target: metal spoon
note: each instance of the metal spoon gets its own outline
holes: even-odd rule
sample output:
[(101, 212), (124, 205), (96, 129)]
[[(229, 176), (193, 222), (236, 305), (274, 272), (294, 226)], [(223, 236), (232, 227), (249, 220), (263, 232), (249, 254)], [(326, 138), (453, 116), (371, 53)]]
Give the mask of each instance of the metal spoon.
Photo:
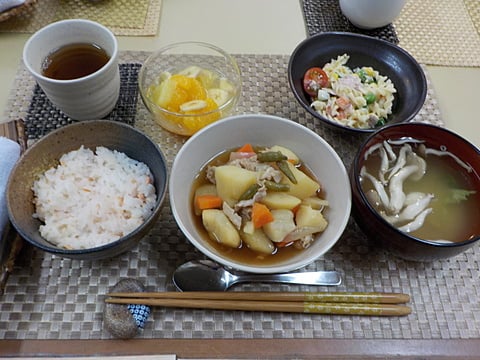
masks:
[(300, 272), (296, 273), (274, 274), (247, 274), (237, 275), (231, 273), (215, 262), (208, 260), (189, 261), (177, 268), (173, 275), (173, 281), (178, 290), (183, 291), (225, 291), (233, 285), (242, 282), (289, 283), (307, 285), (323, 285), (328, 286), (339, 285), (342, 281), (339, 273), (334, 271)]

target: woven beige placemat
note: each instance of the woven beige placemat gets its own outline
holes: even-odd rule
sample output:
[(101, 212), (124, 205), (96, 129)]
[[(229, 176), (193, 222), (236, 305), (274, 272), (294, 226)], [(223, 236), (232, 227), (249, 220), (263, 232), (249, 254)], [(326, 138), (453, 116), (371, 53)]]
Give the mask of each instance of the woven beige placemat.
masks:
[(421, 63), (432, 65), (480, 67), (480, 37), (478, 29), (480, 28), (480, 0), (408, 0), (399, 18), (394, 22), (400, 46), (408, 51)]
[[(480, 289), (478, 282), (480, 275), (480, 254), (477, 246), (454, 258), (430, 263), (415, 263), (404, 261), (371, 246), (354, 222), (350, 221), (344, 234), (332, 250), (303, 270), (337, 270), (343, 275), (343, 284), (335, 288), (272, 284), (246, 284), (234, 289), (257, 291), (381, 291), (404, 292), (410, 294), (413, 313), (406, 317), (392, 317), (331, 316), (280, 313), (154, 308), (140, 338), (188, 339), (197, 338), (266, 338), (383, 339), (459, 339), (480, 338)], [(118, 257), (101, 261), (82, 261), (60, 258), (29, 247), (17, 260), (15, 271), (10, 275), (4, 294), (0, 299), (0, 339), (109, 339), (110, 335), (103, 329), (102, 315), (104, 295), (122, 278), (135, 278), (144, 283), (148, 291), (175, 290), (170, 277), (176, 267), (186, 261), (203, 257), (184, 237), (176, 224), (170, 209), (167, 195), (160, 218), (152, 230), (135, 249)], [(303, 124), (324, 137), (337, 151), (348, 167), (362, 138), (326, 128), (298, 105), (289, 88), (286, 73), (289, 56), (257, 55), (235, 55), (241, 69), (243, 82), (242, 95), (236, 113), (266, 113), (288, 118)], [(141, 101), (137, 99), (135, 126), (151, 137), (160, 145), (170, 167), (185, 138), (173, 135), (161, 129), (152, 121)], [(12, 120), (26, 115), (31, 109), (34, 82), (26, 70), (20, 66), (10, 99), (6, 116)], [(428, 79), (429, 88), (425, 105), (414, 120), (443, 126), (433, 87)], [(121, 53), (121, 64), (141, 64), (148, 54), (141, 52)], [(52, 116), (38, 112), (37, 116)]]
[(72, 18), (81, 18), (88, 19), (99, 22), (108, 27), (117, 35), (141, 36), (150, 35), (154, 35), (157, 33), (160, 16), (162, 0), (106, 0), (98, 1), (76, 0), (42, 0), (37, 2), (31, 11), (10, 18), (0, 24), (0, 32), (15, 32), (32, 33), (52, 22)]
[(420, 63), (431, 65), (478, 67), (480, 63), (480, 0), (408, 0), (398, 19), (393, 24), (378, 29), (364, 30), (354, 27), (342, 13), (338, 1), (320, 0), (302, 0), (302, 7), (308, 36), (321, 32), (336, 31), (353, 32), (375, 37), (390, 41), (409, 51)]
[(480, 34), (480, 1), (476, 0), (464, 0), (467, 9), (469, 13), (471, 19), (478, 33)]

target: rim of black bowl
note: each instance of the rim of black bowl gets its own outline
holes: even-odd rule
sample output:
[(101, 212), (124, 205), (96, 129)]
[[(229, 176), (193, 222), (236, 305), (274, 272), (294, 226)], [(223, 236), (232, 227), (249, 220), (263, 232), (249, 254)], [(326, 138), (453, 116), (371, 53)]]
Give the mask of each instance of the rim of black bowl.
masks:
[[(302, 86), (296, 84), (300, 78), (297, 76), (293, 76), (293, 65), (299, 54), (306, 51), (306, 47), (313, 42), (324, 39), (331, 39), (330, 45), (338, 49), (339, 40), (342, 39), (349, 41), (347, 46), (353, 46), (357, 50), (361, 50), (362, 54), (371, 57), (371, 50), (380, 47), (387, 48), (397, 55), (395, 58), (389, 58), (380, 62), (389, 65), (388, 67), (401, 69), (401, 64), (395, 63), (395, 59), (399, 56), (409, 64), (409, 69), (415, 71), (417, 77), (420, 81), (420, 92), (415, 95), (419, 100), (409, 115), (395, 120), (395, 123), (401, 123), (410, 121), (415, 117), (423, 106), (427, 95), (427, 80), (424, 71), (420, 65), (412, 55), (402, 48), (386, 40), (381, 39), (361, 34), (346, 32), (324, 32), (308, 37), (298, 44), (291, 54), (288, 65), (288, 79), (290, 87), (297, 101), (307, 112), (327, 125), (337, 129), (345, 130), (354, 133), (362, 133), (367, 134), (375, 132), (388, 125), (393, 124), (388, 122), (384, 125), (378, 127), (363, 129), (344, 126), (323, 116), (311, 108), (310, 104), (307, 104), (302, 97), (305, 93)], [(320, 64), (314, 60), (319, 57), (312, 53), (307, 61), (310, 65), (303, 70), (302, 77), (304, 72), (309, 68), (315, 66), (323, 67), (326, 64)], [(349, 54), (348, 48), (343, 48), (332, 55), (327, 62), (336, 57), (343, 54)], [(398, 98), (399, 92), (393, 102), (393, 110), (398, 104)], [(373, 66), (382, 75), (387, 76), (384, 72)], [(395, 81), (389, 77), (398, 91), (398, 88)], [(364, 64), (365, 67), (370, 64)]]
[[(445, 128), (440, 127), (432, 124), (416, 122), (412, 122), (407, 124), (403, 123), (387, 125), (381, 128), (383, 130), (387, 130), (391, 128), (403, 126), (407, 125), (427, 127), (430, 128), (435, 129), (455, 137), (480, 155), (480, 149), (458, 134)], [(445, 243), (441, 242), (437, 242), (416, 237), (404, 232), (403, 235), (410, 240), (415, 241), (435, 247), (458, 247), (470, 244), (480, 240), (480, 235), (477, 235), (471, 239), (458, 242)], [(363, 204), (367, 207), (368, 211), (374, 215), (378, 219), (387, 226), (396, 231), (400, 231), (398, 229), (383, 218), (378, 213), (371, 205), (364, 193), (361, 187), (359, 176), (354, 176), (354, 184), (350, 184), (356, 187), (360, 190), (359, 193), (362, 199)], [(359, 158), (362, 153), (362, 149), (375, 137), (380, 135), (380, 132), (375, 132), (364, 140), (354, 158), (352, 165), (354, 174), (359, 174), (360, 172), (358, 166)]]
[[(22, 237), (26, 241), (36, 247), (44, 251), (55, 255), (68, 256), (76, 256), (93, 254), (110, 248), (114, 245), (118, 245), (128, 240), (127, 237), (129, 238), (141, 232), (157, 215), (156, 215), (155, 211), (147, 217), (143, 223), (127, 235), (109, 243), (95, 247), (84, 249), (66, 249), (58, 247), (52, 243), (45, 239), (52, 246), (46, 246), (43, 244), (31, 241), (28, 236), (15, 221), (15, 219), (11, 219), (9, 211), (9, 217), (12, 224), (16, 230)], [(46, 141), (47, 138), (65, 130), (65, 128), (73, 128), (81, 126), (87, 126), (92, 123), (107, 123), (116, 126), (127, 128), (147, 138), (154, 146), (160, 155), (163, 164), (165, 164), (165, 187), (159, 197), (157, 188), (157, 199), (154, 207), (162, 206), (167, 192), (168, 182), (168, 170), (166, 158), (157, 143), (153, 141), (150, 137), (138, 129), (128, 124), (111, 120), (93, 119), (91, 120), (85, 120), (69, 124), (54, 130), (44, 136), (38, 140), (29, 148), (25, 152), (25, 154), (35, 148), (36, 145)]]

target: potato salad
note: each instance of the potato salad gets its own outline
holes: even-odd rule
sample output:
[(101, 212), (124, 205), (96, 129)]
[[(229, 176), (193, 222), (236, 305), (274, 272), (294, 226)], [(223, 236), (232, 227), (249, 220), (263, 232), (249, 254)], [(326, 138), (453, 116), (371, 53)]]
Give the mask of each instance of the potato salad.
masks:
[(247, 247), (255, 253), (263, 255), (272, 255), (284, 247), (293, 246), (299, 249), (307, 248), (315, 239), (316, 234), (323, 232), (328, 224), (323, 212), (328, 206), (328, 202), (321, 197), (321, 184), (310, 176), (296, 154), (289, 149), (278, 145), (267, 148), (254, 147), (250, 144), (246, 144), (240, 148), (231, 150), (207, 164), (202, 173), (201, 183), (194, 189), (193, 204), (195, 214), (201, 218), (201, 223), (211, 239), (227, 247), (234, 248)]
[(371, 67), (364, 67), (352, 69), (346, 66), (350, 56), (344, 54), (326, 64), (323, 68), (315, 67), (308, 69), (304, 76), (303, 83), (304, 90), (312, 99), (311, 107), (330, 120), (349, 127), (362, 129), (378, 127), (386, 123), (388, 117), (391, 113), (396, 90), (391, 80)]

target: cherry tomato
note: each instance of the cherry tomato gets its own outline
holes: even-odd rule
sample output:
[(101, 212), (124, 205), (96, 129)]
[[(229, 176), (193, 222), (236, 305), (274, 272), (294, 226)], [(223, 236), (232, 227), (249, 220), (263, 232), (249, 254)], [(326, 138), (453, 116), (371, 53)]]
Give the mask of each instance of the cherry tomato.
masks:
[(316, 97), (319, 89), (326, 87), (328, 87), (329, 83), (329, 79), (327, 73), (321, 68), (317, 67), (313, 67), (308, 69), (305, 74), (303, 80), (303, 86), (305, 91), (311, 96)]

